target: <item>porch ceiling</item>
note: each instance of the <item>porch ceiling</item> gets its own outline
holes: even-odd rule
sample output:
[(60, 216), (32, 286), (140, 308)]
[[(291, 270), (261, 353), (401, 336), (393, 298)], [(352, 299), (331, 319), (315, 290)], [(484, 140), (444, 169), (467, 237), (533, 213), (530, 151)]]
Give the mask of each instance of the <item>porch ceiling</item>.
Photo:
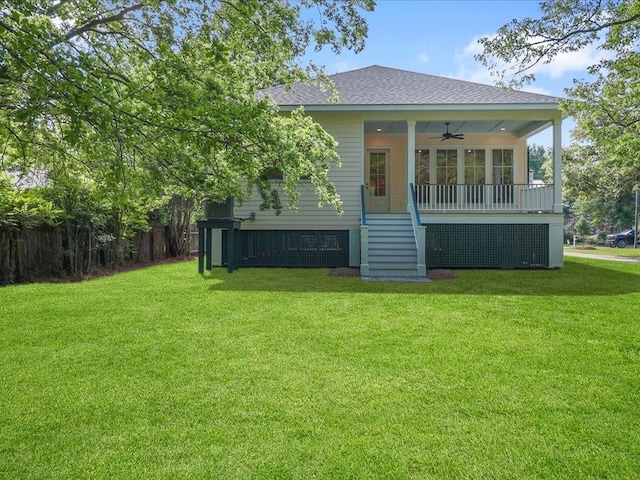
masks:
[[(518, 137), (527, 136), (538, 131), (551, 123), (547, 121), (517, 120), (489, 120), (455, 121), (451, 120), (449, 127), (449, 133), (476, 134), (512, 134)], [(407, 121), (396, 121), (374, 120), (365, 122), (364, 127), (365, 134), (372, 134), (381, 133), (396, 134), (407, 133)], [(416, 124), (416, 134), (433, 134), (434, 137), (439, 136), (446, 131), (445, 121), (418, 121)]]

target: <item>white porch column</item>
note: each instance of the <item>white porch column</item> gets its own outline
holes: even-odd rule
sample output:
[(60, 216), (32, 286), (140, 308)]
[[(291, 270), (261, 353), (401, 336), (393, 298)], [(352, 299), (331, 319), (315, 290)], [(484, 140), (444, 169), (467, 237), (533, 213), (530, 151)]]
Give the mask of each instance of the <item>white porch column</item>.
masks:
[[(561, 134), (562, 118), (553, 119), (553, 213), (558, 214), (563, 214), (562, 191), (562, 151)], [(563, 266), (563, 217), (557, 214), (556, 217), (549, 225), (549, 268), (559, 268)]]
[(416, 135), (415, 131), (416, 121), (412, 120), (408, 120), (407, 124), (408, 129), (407, 144), (407, 211), (410, 212), (412, 207), (411, 199), (409, 196), (409, 185), (415, 182), (415, 155)]
[(562, 150), (561, 133), (562, 119), (553, 119), (553, 183), (553, 209), (554, 213), (563, 213), (562, 192)]

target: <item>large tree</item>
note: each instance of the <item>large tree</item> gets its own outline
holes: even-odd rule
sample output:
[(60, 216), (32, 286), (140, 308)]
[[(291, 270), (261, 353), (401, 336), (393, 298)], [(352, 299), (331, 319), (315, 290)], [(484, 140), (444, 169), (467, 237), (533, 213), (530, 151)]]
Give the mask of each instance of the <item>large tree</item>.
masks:
[[(640, 173), (640, 163), (633, 166), (620, 166), (606, 160), (605, 156), (592, 146), (586, 146), (575, 144), (563, 149), (563, 201), (568, 208), (566, 215), (566, 222), (570, 225), (583, 216), (597, 232), (609, 232), (628, 227), (634, 223), (634, 207), (633, 196), (634, 180)], [(546, 161), (544, 167), (550, 174), (552, 170), (552, 160)]]
[(278, 205), (263, 174), (274, 166), (285, 172), (284, 190), (295, 203), (297, 179), (309, 176), (321, 201), (340, 207), (340, 200), (327, 175), (329, 163), (337, 160), (334, 140), (301, 111), (282, 118), (269, 100), (256, 97), (256, 90), (275, 83), (291, 85), (295, 81), (308, 80), (322, 71), (315, 66), (300, 64), (300, 58), (309, 48), (362, 49), (367, 30), (360, 11), (373, 9), (373, 0), (57, 0), (7, 0), (0, 9), (0, 160), (6, 164), (40, 162), (48, 171), (71, 168), (79, 176), (87, 176), (127, 202), (132, 181), (147, 193), (201, 192), (219, 200), (231, 194), (241, 198), (258, 186), (268, 203)]
[(480, 39), (485, 51), (476, 57), (491, 70), (501, 84), (512, 86), (521, 86), (535, 79), (536, 66), (551, 62), (559, 53), (576, 52), (589, 45), (595, 45), (602, 54), (602, 60), (588, 68), (590, 79), (576, 79), (573, 88), (567, 89), (567, 101), (562, 103), (566, 111), (576, 119), (577, 127), (574, 133), (577, 139), (593, 145), (603, 161), (611, 161), (618, 165), (634, 166), (640, 162), (640, 56), (638, 49), (640, 38), (640, 2), (636, 0), (547, 0), (540, 2), (541, 18), (528, 18), (513, 21), (500, 28), (495, 36)]

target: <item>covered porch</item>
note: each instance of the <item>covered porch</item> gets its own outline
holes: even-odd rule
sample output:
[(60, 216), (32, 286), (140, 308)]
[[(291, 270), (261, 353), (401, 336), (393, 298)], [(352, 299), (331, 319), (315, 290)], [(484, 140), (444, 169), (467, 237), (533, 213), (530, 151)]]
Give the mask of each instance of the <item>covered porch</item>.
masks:
[[(509, 119), (494, 112), (486, 112), (494, 120), (452, 120), (440, 115), (441, 119), (426, 120), (366, 119), (363, 123), (364, 155), (362, 168), (366, 210), (372, 213), (409, 213), (412, 207), (408, 186), (413, 183), (415, 187), (415, 199), (419, 212), (427, 214), (502, 213), (530, 212), (562, 213), (561, 182), (561, 118), (557, 110), (545, 112), (518, 112), (516, 116), (524, 118)], [(545, 129), (553, 129), (553, 180), (546, 183), (534, 182), (529, 170), (527, 151), (527, 138)], [(443, 132), (449, 132), (458, 138), (444, 138)], [(477, 112), (468, 112), (469, 116), (477, 116)], [(526, 119), (524, 113), (535, 118)]]
[[(364, 155), (363, 162), (361, 248), (363, 275), (383, 275), (397, 264), (397, 252), (402, 252), (402, 259), (415, 258), (415, 267), (404, 269), (404, 275), (424, 276), (428, 268), (554, 268), (562, 265), (561, 113), (556, 109), (527, 111), (519, 110), (472, 112), (430, 112), (428, 121), (425, 114), (404, 112), (404, 118), (367, 117), (363, 122)], [(528, 162), (527, 138), (551, 128), (553, 141), (553, 179), (545, 183), (533, 181)], [(407, 235), (402, 231), (411, 231), (413, 247), (409, 248)], [(394, 217), (392, 223), (385, 216)]]

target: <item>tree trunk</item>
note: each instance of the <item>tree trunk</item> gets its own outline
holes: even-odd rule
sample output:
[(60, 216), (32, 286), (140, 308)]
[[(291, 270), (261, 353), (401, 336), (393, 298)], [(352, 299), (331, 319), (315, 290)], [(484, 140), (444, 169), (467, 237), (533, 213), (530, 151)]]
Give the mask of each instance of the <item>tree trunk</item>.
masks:
[(165, 229), (165, 235), (168, 255), (172, 257), (180, 255), (185, 255), (189, 253), (189, 245), (190, 225), (193, 212), (194, 202), (194, 198), (187, 198), (177, 195), (173, 195), (167, 207), (169, 216), (168, 224)]

